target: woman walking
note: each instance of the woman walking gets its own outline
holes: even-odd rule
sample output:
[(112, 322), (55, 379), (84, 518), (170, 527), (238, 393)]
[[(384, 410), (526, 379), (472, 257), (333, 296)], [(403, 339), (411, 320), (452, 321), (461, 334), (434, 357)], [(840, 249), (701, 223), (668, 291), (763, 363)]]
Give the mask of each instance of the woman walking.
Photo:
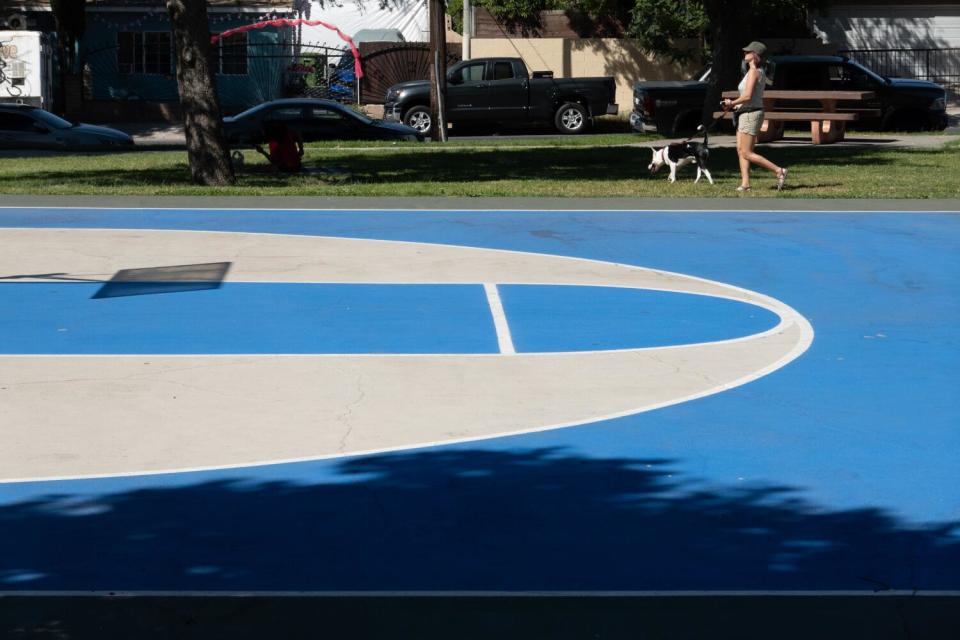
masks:
[(737, 132), (737, 146), (741, 178), (741, 184), (736, 190), (742, 192), (751, 190), (749, 173), (751, 163), (769, 170), (777, 177), (777, 190), (782, 190), (786, 181), (788, 170), (778, 166), (754, 151), (758, 134), (764, 119), (763, 108), (763, 95), (766, 77), (762, 59), (766, 52), (766, 46), (762, 43), (754, 41), (744, 48), (744, 60), (747, 67), (746, 74), (738, 86), (740, 96), (735, 99), (723, 99), (723, 106), (725, 110), (733, 109)]

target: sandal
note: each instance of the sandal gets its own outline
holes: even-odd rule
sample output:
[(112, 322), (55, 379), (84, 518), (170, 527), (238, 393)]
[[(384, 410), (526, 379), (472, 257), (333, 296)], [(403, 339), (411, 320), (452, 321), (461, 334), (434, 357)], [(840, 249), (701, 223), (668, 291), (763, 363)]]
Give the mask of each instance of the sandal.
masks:
[(777, 179), (777, 190), (782, 191), (785, 185), (787, 178), (788, 173), (788, 169), (782, 167), (778, 174)]
[(737, 193), (738, 192), (747, 192), (751, 191), (751, 187), (749, 186), (745, 186), (741, 185), (736, 188)]

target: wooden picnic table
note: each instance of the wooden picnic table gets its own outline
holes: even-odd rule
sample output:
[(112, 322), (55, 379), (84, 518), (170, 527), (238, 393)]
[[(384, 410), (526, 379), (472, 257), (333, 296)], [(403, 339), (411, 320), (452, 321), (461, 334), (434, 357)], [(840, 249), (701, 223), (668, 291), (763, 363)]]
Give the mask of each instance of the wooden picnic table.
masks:
[[(854, 121), (861, 115), (879, 115), (879, 110), (865, 108), (838, 110), (838, 103), (842, 101), (863, 102), (876, 98), (873, 91), (765, 90), (763, 100), (765, 118), (758, 139), (761, 143), (783, 138), (784, 122), (789, 121), (809, 121), (811, 126), (811, 136), (813, 144), (828, 144), (844, 139), (846, 122)], [(784, 108), (783, 101), (797, 101), (818, 102), (821, 107), (817, 110)], [(739, 96), (738, 91), (727, 91), (722, 93), (723, 98), (735, 98)], [(714, 118), (720, 117), (724, 112), (714, 112)], [(732, 114), (728, 112), (725, 117), (732, 118)]]

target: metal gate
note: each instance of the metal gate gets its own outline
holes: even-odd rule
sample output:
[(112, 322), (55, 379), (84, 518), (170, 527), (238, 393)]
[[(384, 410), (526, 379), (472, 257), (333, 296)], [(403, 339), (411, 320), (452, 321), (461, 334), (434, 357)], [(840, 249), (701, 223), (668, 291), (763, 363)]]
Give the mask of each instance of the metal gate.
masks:
[[(390, 86), (405, 81), (429, 79), (431, 62), (429, 46), (425, 43), (361, 42), (360, 50), (364, 74), (360, 84), (360, 97), (363, 104), (382, 104), (387, 90)], [(447, 64), (451, 65), (461, 60), (460, 45), (447, 44)]]
[(304, 97), (328, 99), (346, 103), (357, 103), (358, 85), (354, 67), (354, 56), (350, 50), (316, 45), (289, 45), (290, 52), (278, 51), (273, 54), (277, 59), (287, 55), (283, 75), (282, 97)]

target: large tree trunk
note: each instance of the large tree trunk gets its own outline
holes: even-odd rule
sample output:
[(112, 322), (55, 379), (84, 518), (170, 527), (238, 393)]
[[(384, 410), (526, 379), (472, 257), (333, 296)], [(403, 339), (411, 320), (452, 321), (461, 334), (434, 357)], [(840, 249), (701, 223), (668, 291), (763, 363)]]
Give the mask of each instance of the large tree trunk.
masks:
[(444, 0), (428, 0), (429, 6), (430, 40), (430, 106), (433, 125), (431, 136), (434, 141), (446, 141), (445, 129), (446, 119), (441, 113), (441, 104), (445, 106), (446, 86), (446, 75), (447, 63), (445, 5)]
[(177, 76), (182, 110), (185, 121), (185, 132), (191, 177), (194, 183), (213, 186), (227, 185), (234, 183), (234, 175), (223, 133), (220, 108), (216, 94), (213, 75), (209, 63), (211, 46), (206, 4), (205, 0), (165, 0), (170, 17), (177, 51)]
[(741, 66), (744, 54), (742, 50), (752, 39), (748, 32), (751, 7), (751, 0), (706, 0), (704, 4), (711, 27), (712, 71), (709, 82), (702, 120), (706, 124), (712, 121), (712, 113), (719, 109), (722, 91), (735, 90), (742, 77)]

